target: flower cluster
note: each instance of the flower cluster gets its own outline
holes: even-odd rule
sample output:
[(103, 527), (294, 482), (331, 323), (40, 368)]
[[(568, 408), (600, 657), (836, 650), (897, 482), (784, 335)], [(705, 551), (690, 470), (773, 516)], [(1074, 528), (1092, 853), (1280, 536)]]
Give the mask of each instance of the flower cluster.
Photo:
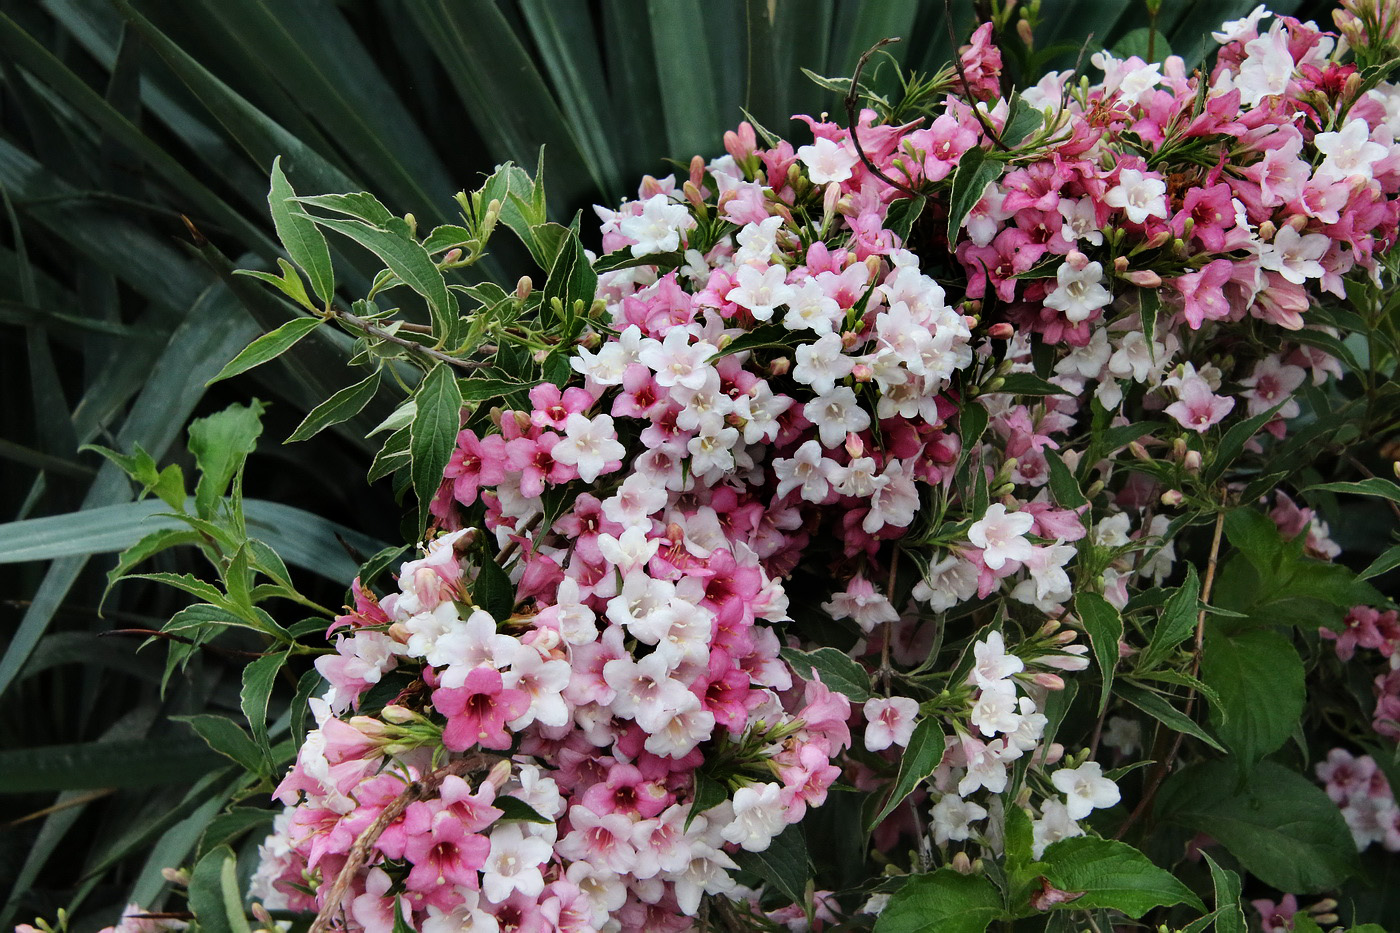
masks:
[(1400, 851), (1400, 810), (1386, 777), (1370, 755), (1354, 756), (1343, 748), (1334, 748), (1315, 767), (1317, 778), (1322, 782), (1329, 797), (1340, 807), (1359, 851), (1379, 842), (1389, 851)]
[[(1219, 427), (1252, 419), (1282, 439), (1301, 410), (1295, 395), (1340, 373), (1333, 333), (1308, 310), (1317, 290), (1342, 295), (1345, 273), (1373, 270), (1400, 222), (1400, 93), (1384, 83), (1361, 95), (1335, 36), (1261, 10), (1215, 34), (1223, 46), (1212, 74), (1098, 53), (1098, 84), (1053, 73), (1012, 100), (998, 98), (1000, 58), (985, 26), (962, 52), (962, 71), (904, 125), (865, 110), (854, 128), (803, 116), (814, 141), (799, 147), (745, 124), (725, 136), (725, 155), (642, 185), (637, 199), (603, 209), (597, 297), (557, 378), (516, 392), (490, 413), (469, 411), (431, 509), (439, 535), (399, 571), (396, 592), (381, 598), (356, 583), (355, 608), (336, 622), (314, 729), (276, 795), (288, 807), (265, 845), (255, 891), (266, 903), (341, 917), (348, 928), (388, 933), (399, 918), (415, 929), (689, 930), (707, 897), (726, 897), (781, 923), (854, 908), (823, 891), (813, 904), (780, 909), (731, 875), (827, 798), (838, 778), (891, 804), (876, 839), (914, 838), (922, 868), (999, 853), (1008, 806), (1030, 818), (1035, 858), (1121, 798), (1099, 761), (1054, 741), (1047, 698), (1089, 664), (1083, 599), (1113, 616), (1174, 571), (1173, 510), (1218, 447)], [(902, 752), (922, 727), (947, 749), (908, 799), (893, 796)], [(1319, 556), (1336, 555), (1325, 528), (1280, 493), (1272, 517)], [(1391, 645), (1392, 614), (1349, 622), (1337, 650)], [(1103, 744), (1127, 750), (1134, 721), (1113, 718)], [(1129, 416), (1160, 411), (1175, 424), (1134, 432)], [(1378, 798), (1332, 775), (1351, 802)], [(1109, 652), (1134, 655), (1120, 622)], [(1400, 681), (1382, 691), (1400, 709)]]

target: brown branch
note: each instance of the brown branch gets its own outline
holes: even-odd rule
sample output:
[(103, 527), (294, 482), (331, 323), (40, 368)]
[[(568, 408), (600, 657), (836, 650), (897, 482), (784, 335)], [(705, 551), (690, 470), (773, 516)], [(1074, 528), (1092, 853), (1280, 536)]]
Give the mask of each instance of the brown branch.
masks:
[(167, 632), (144, 628), (127, 628), (123, 629), (113, 629), (97, 633), (97, 637), (105, 637), (117, 635), (128, 636), (154, 637), (198, 647), (228, 657), (260, 658), (266, 656), (267, 652), (254, 652), (228, 648), (208, 643), (200, 644), (187, 637)]
[(336, 307), (330, 307), (330, 314), (337, 319), (353, 327), (359, 328), (367, 335), (404, 347), (434, 360), (467, 370), (474, 370), (484, 367), (485, 363), (477, 361), (463, 360), (408, 339), (389, 332), (365, 319)]
[(478, 753), (456, 761), (434, 771), (419, 780), (409, 783), (401, 794), (388, 804), (375, 820), (357, 837), (348, 854), (347, 859), (328, 891), (322, 906), (307, 933), (325, 933), (342, 904), (356, 873), (364, 866), (370, 856), (370, 850), (379, 837), (413, 803), (427, 799), (437, 792), (446, 777), (485, 767), (487, 763), (483, 755)]
[(859, 139), (857, 109), (859, 103), (858, 84), (860, 75), (870, 57), (881, 48), (902, 41), (899, 37), (889, 37), (882, 39), (863, 53), (850, 80), (850, 86), (844, 101), (851, 139), (857, 155), (867, 170), (890, 186), (906, 193), (915, 198), (920, 198), (924, 196), (906, 184), (893, 179), (876, 166), (865, 152)]
[[(1201, 592), (1202, 607), (1198, 614), (1191, 668), (1191, 677), (1198, 676), (1202, 654), (1207, 610), (1217, 570), (1225, 513), (1223, 506), (1217, 513), (1212, 542)], [(1132, 825), (1141, 819), (1153, 802), (1183, 742), (1184, 734), (1176, 731), (1168, 752), (1155, 766), (1146, 786), (1141, 800), (1115, 834), (1114, 839), (1122, 839)], [(1189, 688), (1183, 713), (1189, 720), (1193, 711), (1197, 694), (1193, 688)]]

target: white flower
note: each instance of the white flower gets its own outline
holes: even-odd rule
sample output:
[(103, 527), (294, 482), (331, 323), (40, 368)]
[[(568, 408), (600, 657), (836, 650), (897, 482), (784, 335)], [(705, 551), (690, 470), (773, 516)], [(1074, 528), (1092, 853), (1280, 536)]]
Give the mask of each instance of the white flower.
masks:
[(985, 819), (989, 811), (975, 803), (965, 800), (953, 793), (947, 793), (931, 808), (932, 830), (936, 844), (943, 845), (950, 841), (964, 841), (970, 837), (970, 824)]
[(978, 570), (971, 562), (956, 555), (950, 555), (929, 568), (928, 575), (917, 583), (912, 594), (913, 598), (926, 603), (936, 612), (946, 611), (954, 606), (971, 598), (977, 592)]
[(1112, 295), (1102, 284), (1104, 278), (1101, 263), (1089, 262), (1080, 270), (1075, 270), (1069, 262), (1060, 264), (1057, 274), (1058, 287), (1047, 295), (1043, 301), (1046, 306), (1062, 311), (1071, 323), (1083, 322), (1095, 311), (1109, 304), (1112, 300)]
[(1389, 151), (1386, 146), (1370, 141), (1370, 129), (1366, 121), (1360, 117), (1350, 120), (1340, 132), (1320, 133), (1314, 137), (1314, 146), (1326, 157), (1315, 173), (1315, 179), (1342, 180), (1358, 175), (1368, 180), (1373, 177), (1373, 165), (1387, 157)]
[(842, 182), (850, 179), (858, 157), (848, 146), (825, 138), (817, 138), (813, 145), (803, 146), (797, 150), (797, 157), (807, 166), (809, 179), (815, 184), (822, 185), (832, 182)]
[(701, 742), (709, 738), (715, 728), (715, 718), (712, 712), (702, 708), (701, 700), (686, 689), (676, 708), (662, 721), (653, 723), (644, 746), (645, 750), (657, 756), (679, 758), (687, 754)]
[(973, 645), (975, 662), (968, 679), (980, 688), (987, 688), (1004, 680), (1024, 670), (1024, 662), (1018, 656), (1005, 654), (1004, 638), (999, 631), (990, 631), (986, 637)]
[(844, 355), (841, 338), (836, 333), (827, 333), (811, 344), (798, 345), (795, 354), (797, 364), (792, 371), (792, 377), (797, 381), (811, 386), (812, 390), (819, 395), (831, 392), (837, 381), (851, 374), (856, 360)]
[(1295, 63), (1288, 46), (1288, 36), (1281, 28), (1281, 21), (1276, 20), (1270, 32), (1246, 43), (1244, 47), (1247, 54), (1234, 81), (1234, 85), (1241, 93), (1240, 103), (1242, 107), (1251, 108), (1258, 106), (1264, 97), (1280, 95), (1286, 91), (1295, 69)]
[(1095, 247), (1103, 243), (1103, 235), (1099, 226), (1092, 197), (1085, 197), (1080, 199), (1062, 198), (1059, 203), (1058, 209), (1064, 219), (1061, 235), (1067, 240), (1083, 239)]
[(1109, 206), (1124, 210), (1131, 223), (1144, 224), (1151, 215), (1165, 220), (1169, 214), (1165, 196), (1166, 182), (1133, 169), (1122, 169), (1119, 175), (1119, 183), (1106, 194), (1104, 200)]
[(1067, 796), (1066, 809), (1069, 818), (1076, 820), (1086, 817), (1092, 810), (1111, 807), (1120, 801), (1120, 793), (1116, 784), (1102, 776), (1102, 768), (1097, 762), (1089, 761), (1075, 769), (1061, 768), (1051, 775), (1052, 784)]
[(539, 866), (552, 855), (552, 845), (541, 837), (526, 837), (518, 823), (508, 823), (495, 830), (490, 837), (490, 850), (482, 870), (481, 889), (491, 903), (500, 903), (517, 891), (528, 898), (536, 898), (544, 889), (544, 880)]
[(1102, 737), (1102, 743), (1107, 747), (1116, 749), (1125, 755), (1130, 755), (1141, 745), (1142, 737), (1141, 725), (1137, 721), (1121, 716), (1113, 716), (1107, 720)]
[(605, 470), (608, 463), (620, 461), (626, 453), (625, 447), (617, 440), (613, 420), (610, 415), (600, 414), (590, 419), (575, 411), (568, 416), (565, 426), (565, 437), (554, 445), (551, 454), (556, 462), (576, 466), (580, 476), (585, 482), (593, 482)]
[(820, 441), (825, 448), (835, 448), (841, 445), (847, 434), (861, 431), (870, 426), (870, 415), (860, 407), (853, 391), (847, 386), (839, 386), (804, 404), (803, 415), (818, 428)]
[(832, 333), (833, 325), (841, 319), (841, 309), (839, 303), (828, 295), (820, 285), (811, 280), (805, 280), (793, 289), (793, 295), (788, 304), (789, 309), (783, 319), (784, 326), (792, 330), (809, 329), (819, 334)]
[(893, 745), (906, 746), (914, 729), (919, 707), (918, 701), (908, 697), (896, 696), (887, 698), (874, 698), (864, 704), (863, 713), (867, 723), (864, 735), (865, 748), (869, 751), (880, 751)]
[(1042, 809), (1042, 818), (1032, 822), (1032, 853), (1034, 858), (1038, 859), (1042, 857), (1046, 848), (1062, 839), (1080, 836), (1085, 833), (1069, 815), (1065, 806), (1057, 800), (1045, 800)]
[(1244, 18), (1223, 23), (1219, 31), (1212, 32), (1212, 38), (1222, 45), (1239, 39), (1256, 32), (1258, 24), (1263, 17), (1271, 15), (1263, 4), (1259, 4)]
[(999, 733), (1013, 733), (1020, 727), (1020, 717), (1017, 710), (1015, 685), (1010, 680), (1000, 680), (989, 684), (981, 689), (970, 713), (970, 721), (985, 736), (991, 737)]
[(1325, 271), (1320, 261), (1331, 244), (1330, 238), (1324, 234), (1311, 234), (1301, 235), (1290, 225), (1285, 225), (1278, 230), (1272, 243), (1261, 244), (1259, 262), (1261, 268), (1278, 272), (1289, 282), (1302, 285), (1308, 278), (1321, 278)]
[(836, 462), (823, 456), (821, 447), (816, 440), (807, 440), (795, 451), (793, 458), (775, 458), (773, 462), (774, 471), (779, 481), (777, 495), (780, 499), (794, 488), (801, 487), (801, 498), (818, 504), (825, 499), (829, 492), (828, 469), (836, 466)]
[(747, 851), (756, 852), (764, 851), (784, 825), (781, 787), (773, 782), (742, 787), (735, 792), (733, 799), (733, 820), (722, 829), (721, 836), (725, 841), (739, 845)]
[(975, 546), (983, 549), (983, 561), (991, 570), (1000, 570), (1008, 560), (1023, 561), (1032, 555), (1032, 544), (1024, 536), (1033, 526), (1033, 517), (1025, 512), (1007, 513), (1004, 505), (997, 503), (989, 506), (983, 518), (972, 525), (968, 531), (969, 541)]
[(757, 321), (767, 321), (771, 319), (777, 307), (790, 304), (796, 297), (796, 291), (785, 283), (787, 271), (785, 267), (776, 265), (763, 269), (746, 265), (739, 269), (736, 277), (737, 285), (728, 292), (727, 300), (747, 309)]
[(631, 248), (632, 256), (637, 257), (653, 253), (676, 251), (680, 245), (680, 232), (696, 226), (688, 208), (682, 205), (672, 205), (665, 194), (657, 194), (644, 201), (642, 215), (623, 217), (619, 223), (619, 230), (622, 235), (637, 242)]

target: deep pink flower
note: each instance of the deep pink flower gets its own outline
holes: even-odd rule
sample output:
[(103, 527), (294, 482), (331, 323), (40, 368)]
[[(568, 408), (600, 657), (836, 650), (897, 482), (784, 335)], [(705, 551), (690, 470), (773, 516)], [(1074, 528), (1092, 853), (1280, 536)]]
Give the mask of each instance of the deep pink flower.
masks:
[(499, 671), (489, 667), (477, 667), (470, 671), (461, 687), (450, 688), (440, 687), (432, 692), (432, 704), (449, 720), (443, 736), (443, 745), (455, 751), (461, 751), (478, 744), (484, 748), (509, 749), (512, 739), (505, 725), (524, 714), (531, 704), (526, 691), (504, 687)]

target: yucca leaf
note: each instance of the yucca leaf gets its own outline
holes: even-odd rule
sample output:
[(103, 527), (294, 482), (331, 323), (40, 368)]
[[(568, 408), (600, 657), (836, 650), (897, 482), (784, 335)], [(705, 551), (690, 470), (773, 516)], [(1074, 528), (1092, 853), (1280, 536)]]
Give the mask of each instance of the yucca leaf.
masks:
[(700, 0), (648, 0), (646, 10), (656, 57), (655, 92), (659, 94), (665, 110), (666, 128), (666, 155), (678, 159), (687, 159), (694, 154), (713, 154), (718, 147), (715, 128), (725, 123), (716, 91), (716, 76), (697, 26), (705, 22), (705, 9)]

